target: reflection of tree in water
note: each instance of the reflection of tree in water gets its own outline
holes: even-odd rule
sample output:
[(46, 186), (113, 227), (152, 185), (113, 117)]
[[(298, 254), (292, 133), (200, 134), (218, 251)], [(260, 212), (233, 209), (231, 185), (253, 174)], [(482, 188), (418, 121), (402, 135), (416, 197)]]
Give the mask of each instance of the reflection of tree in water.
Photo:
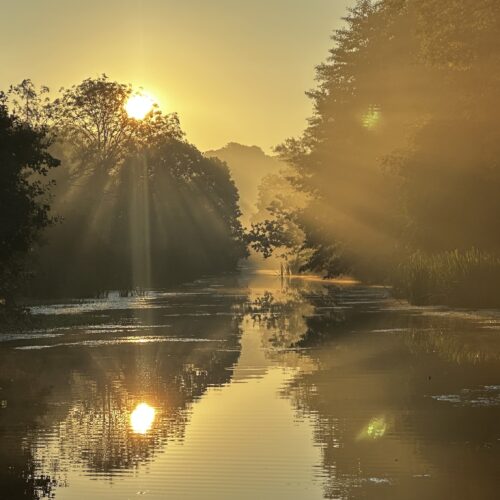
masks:
[[(73, 461), (78, 460), (93, 471), (111, 473), (118, 469), (129, 469), (150, 458), (158, 448), (171, 439), (182, 439), (185, 426), (189, 416), (189, 404), (198, 398), (212, 385), (221, 385), (230, 381), (231, 369), (240, 354), (237, 350), (221, 350), (221, 344), (215, 342), (208, 346), (197, 346), (193, 343), (177, 342), (173, 345), (147, 346), (140, 348), (114, 349), (113, 355), (115, 367), (105, 371), (105, 380), (96, 381), (93, 375), (95, 365), (75, 379), (73, 390), (77, 392), (76, 403), (72, 407), (67, 417), (59, 426), (62, 446), (68, 449)], [(135, 435), (130, 426), (129, 416), (135, 405), (145, 401), (156, 409), (156, 418), (150, 431), (145, 435)], [(100, 358), (92, 360), (101, 366), (110, 356), (107, 349), (100, 349)]]
[[(27, 488), (29, 471), (35, 467), (39, 474), (32, 481), (32, 492), (25, 495), (26, 499), (42, 496), (45, 487), (39, 472), (49, 473), (63, 483), (65, 472), (71, 465), (110, 477), (118, 473), (133, 469), (152, 458), (156, 450), (173, 440), (182, 439), (189, 416), (190, 403), (203, 395), (209, 386), (219, 386), (230, 381), (233, 366), (239, 357), (239, 323), (229, 316), (203, 317), (203, 338), (214, 341), (196, 342), (183, 341), (142, 344), (126, 344), (93, 348), (48, 349), (40, 351), (9, 351), (10, 355), (23, 367), (22, 379), (28, 383), (35, 379), (41, 391), (26, 393), (22, 405), (26, 414), (34, 416), (32, 420), (26, 419), (21, 432), (13, 436), (2, 457), (0, 467), (9, 466), (15, 461), (19, 465), (17, 489)], [(144, 434), (136, 434), (131, 427), (130, 414), (140, 402), (146, 402), (156, 409), (156, 416), (150, 431)], [(10, 377), (14, 376), (15, 387), (20, 387), (14, 361), (6, 372)], [(185, 320), (173, 321), (174, 332), (182, 331)], [(8, 400), (13, 410), (21, 396), (11, 394)], [(38, 378), (38, 370), (42, 371), (44, 367), (50, 367), (43, 377)], [(196, 321), (191, 321), (191, 328), (197, 328)], [(10, 476), (10, 485), (15, 479)]]
[[(253, 298), (247, 307), (247, 312), (254, 322), (258, 323), (265, 331), (264, 340), (274, 348), (292, 348), (311, 347), (329, 339), (334, 335), (340, 335), (373, 323), (373, 316), (367, 315), (359, 315), (359, 311), (364, 304), (354, 304), (360, 297), (373, 303), (376, 309), (387, 300), (387, 292), (382, 289), (353, 286), (343, 287), (319, 283), (297, 282), (292, 281), (290, 285), (279, 290), (266, 291)], [(353, 305), (346, 306), (346, 301)]]
[[(482, 478), (473, 491), (481, 492), (478, 497), (493, 498), (496, 455), (488, 450), (496, 447), (500, 435), (495, 424), (500, 415), (500, 408), (459, 408), (434, 401), (428, 394), (460, 393), (460, 388), (484, 385), (498, 374), (498, 340), (483, 332), (481, 340), (480, 327), (464, 324), (463, 320), (436, 316), (427, 316), (418, 311), (400, 308), (387, 303), (382, 291), (340, 290), (333, 288), (328, 292), (306, 297), (313, 311), (306, 315), (300, 340), (293, 343), (293, 347), (308, 347), (302, 354), (316, 370), (300, 370), (283, 391), (293, 402), (299, 414), (315, 417), (315, 441), (322, 448), (324, 492), (326, 498), (441, 498), (448, 487), (461, 499), (464, 482), (452, 479), (457, 470), (467, 470), (470, 477)], [(493, 352), (479, 349), (480, 344)]]
[[(487, 325), (464, 321), (464, 319), (430, 318), (426, 321), (427, 328), (415, 328), (410, 331), (406, 338), (409, 349), (415, 352), (437, 353), (444, 360), (460, 364), (465, 363), (476, 365), (481, 365), (485, 363), (497, 363), (500, 359), (500, 352), (498, 348), (498, 340)], [(460, 333), (459, 337), (453, 333), (456, 328)]]
[(27, 452), (23, 455), (19, 455), (20, 462), (13, 466), (9, 474), (0, 474), (0, 479), (2, 498), (15, 500), (20, 499), (39, 500), (43, 498), (54, 498), (55, 494), (55, 490), (59, 483), (48, 475), (40, 474), (37, 470), (32, 456)]
[[(349, 302), (360, 301), (360, 296), (373, 307), (378, 307), (388, 296), (380, 289), (369, 289), (351, 286), (346, 288), (315, 283), (304, 286), (299, 282), (296, 286), (271, 292), (267, 291), (253, 298), (248, 311), (252, 319), (262, 328), (264, 345), (273, 347), (267, 354), (282, 364), (299, 368), (297, 374), (283, 390), (283, 394), (292, 400), (298, 412), (304, 416), (315, 415), (316, 427), (315, 432), (316, 440), (323, 450), (325, 486), (325, 495), (329, 498), (349, 498), (349, 494), (360, 484), (359, 473), (359, 461), (355, 454), (344, 454), (344, 458), (337, 456), (339, 449), (351, 441), (355, 443), (363, 422), (351, 423), (350, 406), (344, 406), (346, 414), (330, 418), (334, 414), (333, 407), (343, 405), (343, 398), (352, 399), (353, 383), (345, 380), (331, 383), (336, 374), (328, 369), (331, 363), (350, 352), (345, 347), (344, 342), (355, 329), (365, 328), (374, 323), (374, 314), (358, 314), (360, 309), (369, 309), (368, 304), (349, 306)], [(382, 404), (373, 414), (380, 415), (380, 420), (374, 420), (368, 428), (367, 435), (377, 435), (391, 419), (384, 413), (388, 408)], [(376, 382), (368, 382), (367, 386), (376, 389)], [(296, 351), (291, 359), (290, 350)], [(325, 344), (330, 345), (324, 352)], [(330, 401), (333, 392), (334, 402)]]
[(26, 435), (29, 430), (36, 427), (47, 411), (47, 401), (51, 386), (55, 380), (53, 367), (45, 365), (45, 356), (41, 355), (28, 357), (24, 352), (15, 357), (11, 351), (1, 350), (0, 356), (0, 498), (13, 499), (29, 499), (50, 498), (57, 483), (54, 478), (41, 472)]
[(312, 312), (312, 307), (299, 290), (295, 289), (289, 289), (279, 292), (266, 291), (261, 295), (256, 296), (247, 306), (247, 312), (254, 323), (259, 325), (264, 331), (263, 339), (264, 343), (270, 345), (274, 348), (287, 348), (291, 347), (301, 338), (304, 333), (305, 327), (305, 317)]

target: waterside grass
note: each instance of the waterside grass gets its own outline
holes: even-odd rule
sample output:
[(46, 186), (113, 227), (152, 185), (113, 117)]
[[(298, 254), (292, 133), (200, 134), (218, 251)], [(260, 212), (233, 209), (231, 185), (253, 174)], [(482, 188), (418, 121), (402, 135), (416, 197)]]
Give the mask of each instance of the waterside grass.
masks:
[(420, 305), (438, 304), (459, 307), (500, 307), (500, 255), (484, 252), (473, 248), (465, 251), (454, 250), (435, 254), (428, 254), (417, 252), (412, 254), (400, 262), (391, 278), (395, 295), (407, 299), (411, 304)]

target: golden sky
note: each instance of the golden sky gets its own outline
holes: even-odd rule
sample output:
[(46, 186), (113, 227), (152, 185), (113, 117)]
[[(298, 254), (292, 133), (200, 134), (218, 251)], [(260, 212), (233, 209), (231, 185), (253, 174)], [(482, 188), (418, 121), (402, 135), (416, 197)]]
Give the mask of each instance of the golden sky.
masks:
[(27, 78), (55, 89), (77, 83), (87, 77), (105, 73), (113, 79), (142, 86), (157, 98), (163, 111), (177, 111), (189, 140), (203, 150), (218, 148), (231, 141), (260, 146), (267, 151), (285, 138), (299, 134), (306, 125), (306, 119), (311, 113), (311, 104), (303, 92), (314, 86), (314, 66), (323, 61), (331, 44), (330, 37), (332, 30), (340, 25), (340, 18), (352, 0), (2, 0), (0, 23), (0, 90)]

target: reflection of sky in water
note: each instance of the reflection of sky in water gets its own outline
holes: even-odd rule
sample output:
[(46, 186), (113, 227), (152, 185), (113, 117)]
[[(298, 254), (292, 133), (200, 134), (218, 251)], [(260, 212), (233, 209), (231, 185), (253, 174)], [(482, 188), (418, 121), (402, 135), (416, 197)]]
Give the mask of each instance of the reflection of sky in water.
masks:
[(285, 279), (256, 275), (249, 280), (249, 289), (204, 282), (176, 292), (155, 292), (143, 297), (98, 299), (84, 302), (38, 306), (38, 313), (67, 323), (21, 334), (11, 333), (0, 346), (0, 422), (6, 438), (0, 466), (8, 465), (28, 449), (35, 461), (35, 474), (57, 480), (56, 499), (129, 498), (236, 499), (405, 498), (409, 491), (417, 497), (438, 498), (440, 493), (454, 488), (452, 497), (460, 499), (463, 489), (461, 469), (477, 480), (477, 498), (489, 498), (496, 487), (492, 472), (499, 459), (500, 375), (498, 368), (499, 340), (491, 328), (500, 322), (497, 312), (456, 311), (431, 308), (414, 308), (389, 300), (385, 289)]
[(84, 340), (77, 342), (58, 343), (50, 345), (35, 345), (14, 347), (18, 350), (31, 350), (61, 347), (77, 347), (81, 346), (86, 347), (96, 347), (108, 345), (133, 344), (162, 343), (160, 342), (179, 342), (183, 343), (200, 342), (224, 342), (224, 340), (196, 338), (189, 338), (169, 337), (159, 336), (139, 337), (128, 337), (116, 339)]
[(450, 403), (457, 406), (482, 407), (500, 407), (500, 385), (491, 385), (493, 386), (488, 386), (473, 388), (464, 388), (457, 394), (450, 394), (434, 395), (430, 397), (436, 401)]

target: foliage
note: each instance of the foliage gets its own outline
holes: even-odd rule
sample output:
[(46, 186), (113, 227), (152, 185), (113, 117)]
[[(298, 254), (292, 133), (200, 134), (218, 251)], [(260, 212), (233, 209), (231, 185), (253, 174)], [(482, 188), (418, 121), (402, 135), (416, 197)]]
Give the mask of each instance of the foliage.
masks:
[(128, 290), (153, 286), (160, 287), (207, 273), (214, 273), (234, 269), (239, 259), (246, 255), (243, 231), (239, 220), (238, 193), (226, 164), (216, 159), (206, 158), (192, 145), (185, 141), (176, 114), (165, 115), (156, 107), (142, 120), (129, 119), (124, 109), (125, 102), (133, 92), (132, 86), (111, 81), (104, 75), (95, 79), (88, 79), (66, 90), (47, 107), (57, 141), (54, 147), (64, 161), (52, 179), (56, 182), (53, 211), (62, 216), (62, 222), (45, 233), (46, 244), (37, 252), (35, 264), (36, 276), (26, 292), (37, 295), (96, 295), (110, 289)]
[(297, 190), (294, 184), (294, 173), (284, 163), (278, 172), (268, 174), (263, 177), (258, 187), (258, 199), (256, 205), (257, 210), (250, 219), (251, 225), (246, 238), (251, 248), (260, 253), (267, 259), (273, 255), (283, 260), (292, 272), (299, 272), (308, 257), (303, 245), (304, 235), (299, 220), (302, 210), (307, 204), (307, 195)]
[(38, 90), (31, 80), (26, 79), (17, 85), (11, 85), (7, 94), (9, 107), (12, 113), (20, 119), (23, 123), (28, 124), (33, 128), (40, 129), (42, 128), (47, 135), (50, 131), (49, 126), (51, 115), (51, 100), (49, 96), (50, 89), (44, 85)]
[(183, 136), (178, 117), (175, 113), (164, 115), (155, 103), (150, 112), (141, 120), (130, 118), (125, 109), (126, 102), (134, 94), (134, 90), (130, 84), (123, 84), (109, 79), (105, 74), (97, 78), (89, 78), (68, 89), (61, 89), (62, 96), (54, 101), (51, 105), (55, 128), (60, 139), (74, 148), (76, 157), (84, 162), (87, 169), (90, 162), (104, 169), (118, 165), (130, 154), (137, 151), (142, 147), (151, 146), (164, 137), (179, 139)]
[(500, 307), (498, 292), (500, 285), (500, 256), (483, 252), (476, 249), (471, 249), (463, 252), (455, 251), (430, 254), (419, 252), (414, 253), (400, 263), (396, 269), (393, 278), (395, 294), (406, 298), (416, 305), (434, 304), (438, 303), (453, 306), (479, 306)]
[[(307, 268), (332, 274), (349, 271), (359, 277), (371, 280), (389, 280), (394, 267), (406, 250), (439, 253), (457, 250), (464, 252), (472, 246), (492, 255), (500, 253), (498, 218), (500, 211), (500, 134), (497, 126), (498, 118), (500, 67), (500, 4), (495, 0), (453, 0), (449, 2), (434, 0), (359, 0), (346, 17), (344, 27), (333, 34), (333, 45), (328, 60), (316, 68), (317, 87), (308, 93), (314, 103), (314, 114), (301, 137), (287, 140), (276, 149), (294, 171), (294, 186), (309, 197), (309, 204), (290, 217), (303, 231), (303, 247), (311, 250)], [(268, 235), (266, 251), (274, 246), (273, 236)], [(281, 241), (281, 223), (276, 239)]]
[[(50, 210), (48, 195), (51, 185), (46, 179), (49, 171), (60, 163), (48, 151), (50, 140), (44, 127), (34, 127), (14, 114), (10, 114), (7, 107), (7, 100), (5, 94), (0, 94), (0, 166), (1, 170), (0, 181), (0, 298), (8, 302), (12, 301), (14, 292), (25, 271), (25, 259), (38, 239), (41, 231), (53, 222)], [(28, 110), (25, 118), (30, 118), (31, 114)]]

